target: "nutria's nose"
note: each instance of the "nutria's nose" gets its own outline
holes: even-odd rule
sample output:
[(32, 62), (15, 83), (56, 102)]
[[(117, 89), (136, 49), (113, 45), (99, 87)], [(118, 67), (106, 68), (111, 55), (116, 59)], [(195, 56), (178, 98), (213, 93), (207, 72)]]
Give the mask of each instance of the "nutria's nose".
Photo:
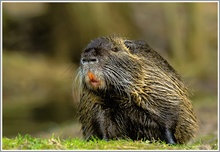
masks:
[(95, 48), (90, 48), (86, 49), (83, 53), (81, 57), (81, 64), (85, 65), (86, 64), (93, 64), (98, 62), (97, 53), (97, 49)]
[(83, 65), (88, 64), (93, 64), (98, 62), (98, 59), (97, 58), (93, 56), (94, 57), (87, 57), (89, 56), (81, 58), (81, 62)]

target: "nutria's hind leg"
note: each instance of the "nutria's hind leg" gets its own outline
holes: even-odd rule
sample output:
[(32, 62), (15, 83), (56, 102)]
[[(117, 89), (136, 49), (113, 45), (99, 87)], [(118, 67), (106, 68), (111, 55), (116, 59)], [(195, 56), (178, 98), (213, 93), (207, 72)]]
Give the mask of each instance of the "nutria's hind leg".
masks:
[(175, 145), (176, 143), (176, 137), (175, 139), (174, 133), (171, 129), (167, 128), (165, 128), (165, 135), (164, 133), (165, 137), (164, 135), (166, 143), (171, 145)]

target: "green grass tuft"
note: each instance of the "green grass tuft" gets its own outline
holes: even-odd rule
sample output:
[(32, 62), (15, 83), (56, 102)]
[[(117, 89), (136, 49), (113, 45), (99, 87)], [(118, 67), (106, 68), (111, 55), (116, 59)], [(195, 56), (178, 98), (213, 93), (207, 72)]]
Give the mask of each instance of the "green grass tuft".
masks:
[(115, 140), (107, 141), (95, 139), (91, 141), (85, 141), (81, 139), (76, 138), (70, 139), (61, 139), (58, 137), (54, 137), (54, 135), (51, 136), (51, 138), (44, 139), (40, 138), (35, 138), (28, 135), (23, 136), (19, 134), (15, 138), (11, 138), (11, 139), (3, 137), (2, 142), (2, 149), (5, 150), (201, 150), (205, 149), (212, 150), (217, 150), (218, 148), (217, 139), (210, 135), (205, 137), (201, 138), (194, 142), (186, 145), (171, 145), (173, 146), (168, 145), (163, 142), (156, 142), (142, 141), (120, 140)]

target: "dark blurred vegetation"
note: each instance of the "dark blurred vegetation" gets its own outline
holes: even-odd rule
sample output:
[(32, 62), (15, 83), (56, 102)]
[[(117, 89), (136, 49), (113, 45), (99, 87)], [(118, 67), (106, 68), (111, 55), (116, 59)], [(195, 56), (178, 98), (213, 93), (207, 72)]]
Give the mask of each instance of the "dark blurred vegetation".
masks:
[(212, 133), (217, 135), (217, 60), (217, 47), (218, 43), (217, 30), (217, 3), (212, 2), (208, 3), (119, 3), (11, 3), (3, 2), (3, 14), (2, 18), (3, 24), (3, 62), (3, 99), (3, 136), (12, 137), (17, 135), (18, 133), (23, 134), (29, 133), (35, 136), (46, 136), (53, 133), (59, 133), (66, 137), (73, 137), (80, 136), (79, 128), (76, 117), (76, 105), (72, 98), (72, 84), (79, 61), (81, 50), (93, 39), (100, 36), (113, 35), (118, 35), (128, 37), (128, 39), (140, 39), (144, 40), (157, 51), (180, 73), (192, 92), (193, 96), (191, 97), (198, 115), (201, 120), (201, 130), (202, 134)]

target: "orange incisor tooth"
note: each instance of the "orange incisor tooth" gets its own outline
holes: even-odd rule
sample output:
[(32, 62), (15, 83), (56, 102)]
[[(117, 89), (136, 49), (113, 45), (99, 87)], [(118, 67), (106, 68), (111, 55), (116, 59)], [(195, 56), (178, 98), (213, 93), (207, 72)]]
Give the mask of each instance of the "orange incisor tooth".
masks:
[(91, 72), (89, 70), (88, 75), (89, 79), (91, 80), (95, 80), (95, 75)]

